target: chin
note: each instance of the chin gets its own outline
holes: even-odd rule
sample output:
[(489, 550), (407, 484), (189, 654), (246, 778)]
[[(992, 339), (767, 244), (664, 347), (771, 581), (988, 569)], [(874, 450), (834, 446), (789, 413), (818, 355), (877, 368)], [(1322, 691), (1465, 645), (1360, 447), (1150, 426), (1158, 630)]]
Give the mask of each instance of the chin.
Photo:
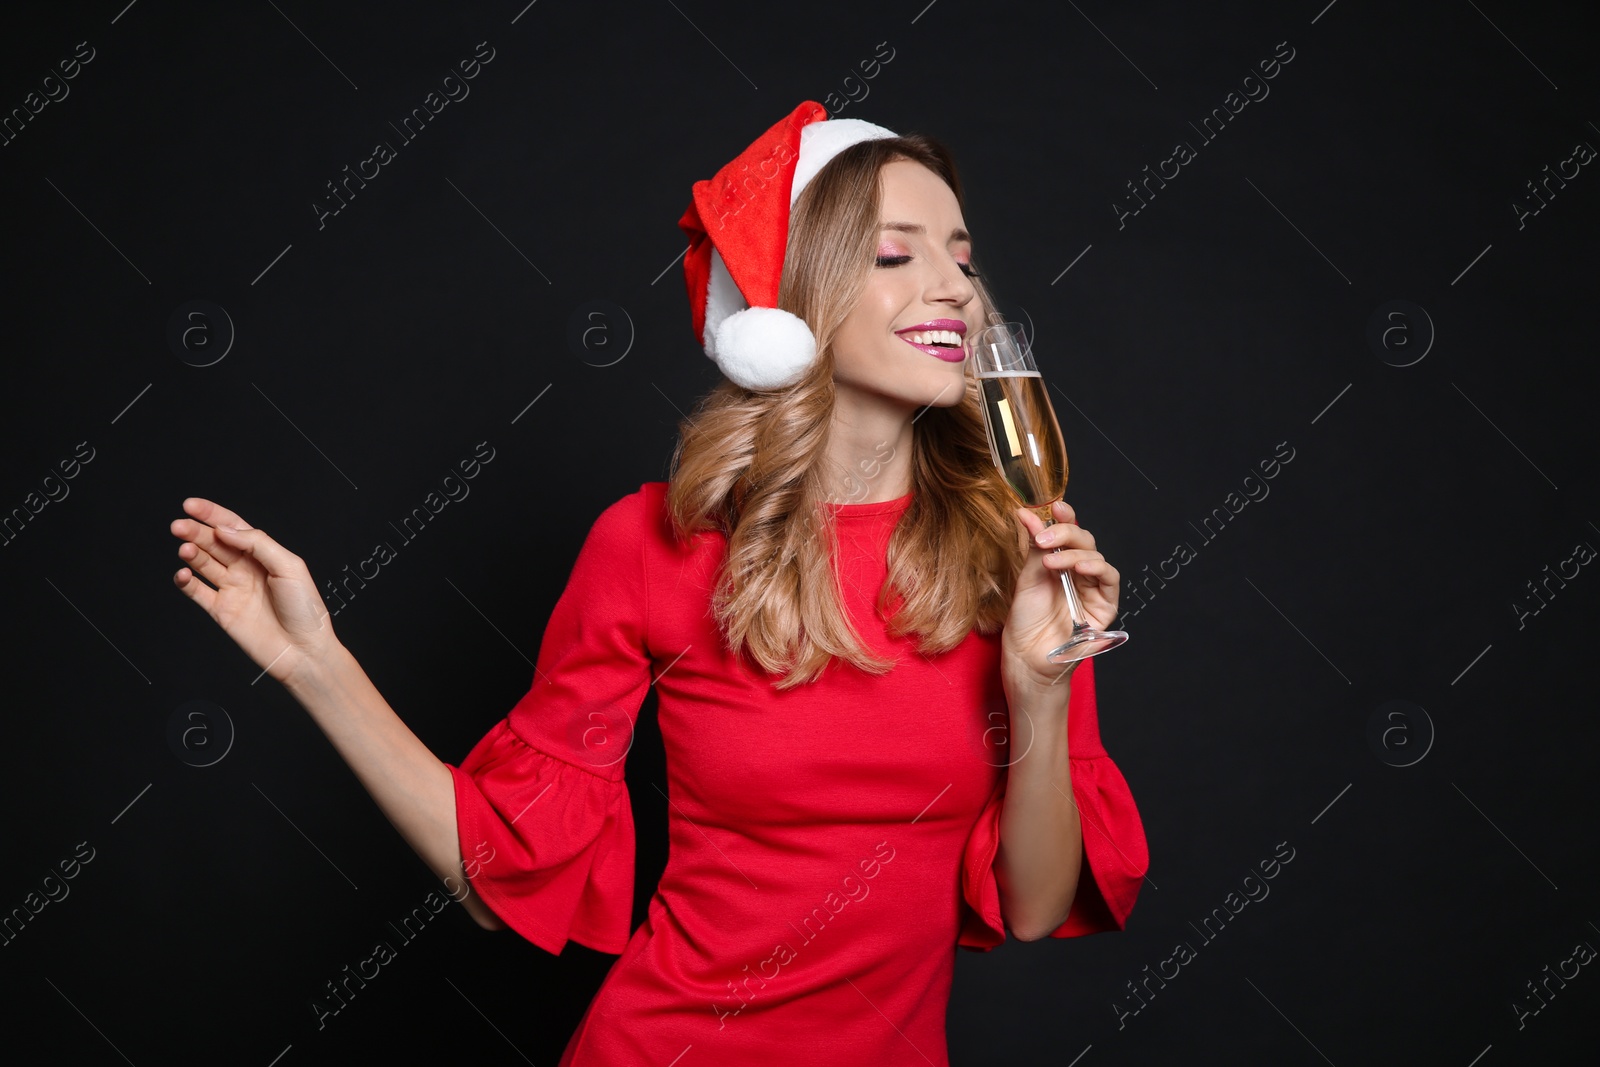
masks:
[(967, 390), (963, 364), (950, 364), (950, 370), (938, 376), (923, 393), (929, 398), (920, 402), (928, 406), (945, 407), (959, 406), (965, 397)]
[[(834, 380), (836, 385), (891, 399), (911, 409), (930, 407), (956, 407), (962, 403), (967, 393), (967, 379), (963, 363), (946, 363), (938, 365), (914, 365), (908, 369), (904, 364), (875, 367), (870, 374), (842, 374), (836, 369)], [(918, 358), (929, 364), (938, 364), (935, 358), (919, 354)]]

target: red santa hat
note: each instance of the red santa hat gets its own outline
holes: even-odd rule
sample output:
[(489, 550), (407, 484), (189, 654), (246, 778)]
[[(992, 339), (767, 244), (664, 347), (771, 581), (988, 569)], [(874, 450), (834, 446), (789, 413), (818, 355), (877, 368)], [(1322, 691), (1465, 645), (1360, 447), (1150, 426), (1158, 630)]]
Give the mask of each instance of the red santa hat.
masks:
[(683, 262), (695, 334), (704, 349), (728, 378), (747, 389), (776, 389), (796, 382), (816, 357), (816, 339), (803, 319), (776, 307), (792, 206), (810, 180), (840, 151), (858, 142), (897, 136), (893, 131), (859, 119), (828, 119), (825, 106), (807, 99), (714, 175), (693, 185), (692, 200), (678, 224), (691, 241)]

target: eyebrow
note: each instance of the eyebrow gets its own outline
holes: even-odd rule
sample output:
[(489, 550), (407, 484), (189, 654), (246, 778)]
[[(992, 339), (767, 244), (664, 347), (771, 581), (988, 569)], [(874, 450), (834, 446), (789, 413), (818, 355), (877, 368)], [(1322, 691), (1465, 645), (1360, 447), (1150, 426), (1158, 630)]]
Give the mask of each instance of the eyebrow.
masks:
[[(879, 228), (920, 235), (926, 235), (926, 228), (920, 224), (905, 222), (886, 222), (881, 224)], [(965, 230), (959, 227), (952, 230), (950, 237), (951, 241), (971, 241), (971, 235)]]

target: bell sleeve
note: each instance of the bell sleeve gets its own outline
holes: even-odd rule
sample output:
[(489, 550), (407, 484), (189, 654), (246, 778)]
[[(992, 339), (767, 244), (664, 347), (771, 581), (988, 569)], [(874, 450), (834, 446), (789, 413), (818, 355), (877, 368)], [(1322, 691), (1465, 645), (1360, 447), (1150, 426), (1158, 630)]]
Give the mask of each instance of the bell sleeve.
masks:
[[(1128, 784), (1100, 741), (1093, 672), (1095, 659), (1085, 660), (1075, 669), (1069, 684), (1068, 742), (1072, 792), (1082, 827), (1083, 857), (1073, 902), (1065, 921), (1048, 936), (1062, 938), (1124, 929), (1148, 867), (1148, 849), (1142, 823)], [(1000, 826), (1007, 776), (1002, 774), (970, 834), (963, 853), (961, 879), (963, 904), (958, 946), (987, 952), (1006, 940), (995, 865), (1000, 842)]]
[(610, 505), (592, 525), (544, 631), (530, 689), (452, 770), (462, 863), (473, 889), (506, 925), (544, 950), (559, 955), (569, 938), (603, 953), (621, 953), (630, 935), (636, 836), (623, 770), (637, 712), (652, 678), (646, 642), (649, 603), (643, 564), (648, 512), (644, 488)]

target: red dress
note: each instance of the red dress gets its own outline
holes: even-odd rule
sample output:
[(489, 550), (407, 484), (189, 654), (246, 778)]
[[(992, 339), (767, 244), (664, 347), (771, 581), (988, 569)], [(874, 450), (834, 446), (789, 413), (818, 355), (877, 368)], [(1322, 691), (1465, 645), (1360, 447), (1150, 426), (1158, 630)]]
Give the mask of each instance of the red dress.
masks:
[[(837, 520), (844, 604), (870, 650), (899, 658), (891, 672), (874, 676), (835, 660), (817, 682), (783, 692), (724, 649), (708, 604), (726, 540), (716, 532), (675, 543), (665, 507), (666, 482), (650, 482), (608, 507), (593, 524), (543, 635), (533, 686), (453, 771), (462, 854), (477, 893), (511, 929), (554, 954), (570, 940), (619, 955), (567, 1047), (561, 1067), (830, 1064), (834, 1067), (947, 1064), (945, 1021), (956, 947), (989, 950), (1005, 939), (994, 865), (1008, 758), (1022, 757), (1025, 726), (1007, 756), (1007, 709), (999, 674), (1000, 636), (973, 633), (951, 652), (926, 658), (909, 638), (891, 639), (872, 602), (885, 577), (888, 534), (913, 497), (878, 503), (825, 505)], [(1071, 913), (1054, 938), (1123, 929), (1149, 862), (1142, 824), (1125, 779), (1099, 742), (1092, 659), (1081, 664), (1070, 681), (1069, 742), (1072, 790), (1083, 824), (1085, 860)], [(623, 769), (634, 717), (651, 682), (656, 685), (669, 800), (669, 860), (641, 926), (629, 936), (636, 841)]]

